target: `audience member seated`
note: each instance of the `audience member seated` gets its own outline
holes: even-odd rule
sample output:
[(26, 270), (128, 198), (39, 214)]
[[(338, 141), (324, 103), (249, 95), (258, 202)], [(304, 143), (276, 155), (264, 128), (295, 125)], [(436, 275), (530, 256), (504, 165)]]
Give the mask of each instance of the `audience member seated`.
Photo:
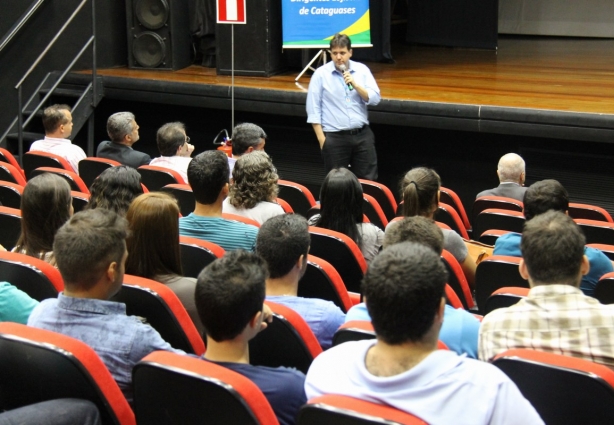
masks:
[(124, 165), (136, 168), (142, 165), (148, 165), (152, 159), (148, 154), (134, 150), (131, 146), (139, 140), (139, 127), (135, 120), (135, 116), (130, 112), (119, 112), (110, 116), (107, 121), (107, 133), (111, 141), (104, 141), (100, 143), (97, 149), (96, 156), (117, 161)]
[(197, 312), (194, 300), (194, 292), (196, 285), (196, 278), (183, 277), (180, 252), (178, 223), (179, 208), (176, 200), (168, 194), (160, 192), (152, 192), (138, 196), (129, 207), (126, 217), (129, 223), (130, 234), (127, 240), (127, 247), (129, 254), (126, 264), (126, 273), (158, 281), (167, 285), (179, 298), (195, 324), (200, 334), (204, 331)]
[[(420, 167), (409, 170), (401, 181), (401, 196), (403, 200), (403, 216), (407, 217), (416, 216), (422, 216), (433, 219), (438, 208), (439, 200), (439, 193), (441, 182), (439, 175), (433, 170), (425, 167)], [(458, 233), (448, 229), (443, 229), (444, 241), (444, 249), (450, 252), (459, 263), (469, 284), (473, 287), (475, 278), (476, 263), (475, 259), (471, 257), (463, 240)]]
[(45, 261), (56, 266), (53, 250), (54, 237), (58, 229), (69, 219), (73, 212), (71, 192), (69, 184), (62, 178), (57, 175), (49, 173), (44, 173), (29, 180), (24, 189), (21, 200), (21, 234), (13, 251), (25, 254)]
[(24, 292), (7, 282), (0, 282), (0, 322), (13, 322), (23, 324), (27, 324), (28, 319), (32, 311), (39, 303)]
[(55, 104), (44, 109), (42, 118), (45, 135), (44, 139), (36, 141), (30, 146), (30, 152), (35, 152), (37, 151), (51, 153), (65, 158), (72, 168), (75, 173), (78, 173), (78, 162), (85, 158), (86, 155), (82, 148), (73, 144), (69, 138), (72, 132), (73, 124), (71, 112), (71, 108), (67, 105), (61, 105)]
[(514, 153), (508, 153), (500, 158), (498, 165), (497, 173), (500, 183), (498, 187), (482, 191), (477, 195), (476, 199), (483, 196), (496, 196), (512, 198), (522, 202), (527, 189), (524, 185), (526, 175), (525, 172), (525, 161), (518, 155)]
[(99, 412), (97, 408), (92, 402), (86, 400), (65, 398), (45, 401), (25, 406), (1, 413), (0, 416), (0, 425), (71, 425), (75, 424), (86, 425), (101, 425), (101, 420)]
[(602, 305), (597, 300), (582, 293), (579, 288), (582, 276), (588, 272), (590, 266), (585, 251), (585, 238), (581, 230), (570, 217), (559, 211), (549, 211), (535, 217), (526, 223), (520, 247), (522, 254), (519, 269), (521, 276), (528, 280), (531, 288), (527, 297), (510, 307), (495, 310), (484, 317), (480, 330), (479, 355), (482, 360), (489, 360), (507, 349), (525, 348), (576, 357), (614, 367), (614, 305)]
[(238, 249), (254, 250), (258, 228), (250, 225), (222, 218), (222, 204), (229, 191), (228, 163), (226, 155), (220, 151), (206, 151), (193, 158), (188, 167), (188, 180), (194, 194), (196, 206), (194, 212), (185, 217), (179, 219), (179, 229), (180, 235), (198, 238), (218, 244), (226, 251)]
[(275, 202), (278, 192), (278, 174), (269, 156), (264, 151), (256, 151), (251, 154), (241, 156), (237, 161), (232, 174), (233, 178), (230, 187), (228, 198), (224, 200), (222, 212), (243, 216), (254, 220), (261, 224), (274, 216), (284, 214), (283, 208)]
[(92, 347), (107, 367), (128, 400), (132, 400), (131, 374), (133, 366), (145, 356), (156, 350), (166, 350), (184, 354), (181, 350), (174, 350), (151, 326), (144, 324), (140, 318), (126, 315), (126, 304), (109, 301), (122, 287), (126, 259), (128, 255), (125, 242), (128, 232), (127, 221), (112, 211), (101, 209), (78, 212), (57, 232), (53, 246), (58, 267), (64, 281), (65, 291), (59, 294), (57, 299), (46, 299), (34, 309), (28, 321), (28, 325), (60, 333), (80, 340)]
[(370, 264), (363, 283), (363, 289), (377, 339), (343, 343), (324, 352), (315, 359), (307, 374), (305, 388), (308, 399), (326, 394), (345, 395), (388, 405), (414, 415), (431, 425), (446, 424), (542, 424), (540, 417), (511, 380), (495, 366), (459, 355), (450, 350), (437, 350), (438, 336), (444, 317), (444, 290), (447, 274), (438, 254), (428, 247), (414, 243), (400, 243), (385, 249)]
[[(449, 349), (472, 358), (477, 358), (478, 336), (480, 324), (479, 320), (465, 310), (454, 308), (446, 303), (444, 310), (444, 321), (439, 334), (439, 339), (444, 342)], [(401, 221), (392, 223), (387, 230), (384, 242), (384, 249), (401, 242), (414, 242), (428, 246), (440, 255), (443, 249), (443, 243), (444, 239), (442, 231), (432, 220), (425, 217), (416, 216), (405, 218)], [(346, 321), (357, 320), (372, 320), (364, 302), (353, 306), (347, 313)]]
[(90, 189), (90, 198), (89, 202), (84, 209), (91, 209), (102, 208), (111, 210), (124, 217), (133, 199), (143, 193), (140, 174), (134, 168), (127, 166), (118, 166), (109, 168), (102, 172), (95, 180)]
[(367, 262), (371, 261), (380, 250), (383, 243), (384, 233), (381, 229), (370, 223), (363, 223), (363, 190), (356, 176), (346, 168), (335, 168), (328, 173), (321, 187), (320, 194), (320, 200), (321, 206), (320, 213), (310, 218), (309, 224), (315, 226), (324, 228), (345, 234), (357, 244)]
[(251, 123), (241, 123), (234, 127), (231, 138), (232, 157), (228, 157), (228, 160), (230, 171), (229, 177), (232, 177), (232, 172), (238, 158), (245, 154), (255, 151), (263, 151), (266, 143), (267, 135), (261, 127)]
[(266, 299), (276, 303), (284, 305), (298, 312), (308, 324), (319, 342), (322, 349), (328, 349), (332, 344), (332, 339), (336, 330), (345, 322), (345, 314), (332, 302), (314, 298), (305, 298), (297, 296), (299, 281), (306, 271), (310, 240), (307, 221), (304, 217), (296, 214), (287, 214), (271, 218), (259, 229), (256, 247), (256, 252), (267, 262), (269, 276), (266, 282)]
[(209, 264), (199, 275), (195, 294), (197, 307), (207, 335), (207, 350), (204, 355), (204, 359), (228, 368), (252, 380), (264, 394), (282, 425), (294, 424), (299, 409), (306, 401), (304, 386), (304, 375), (295, 369), (282, 367), (276, 368), (250, 365), (248, 342), (264, 329), (271, 320), (272, 314), (269, 308), (263, 305), (265, 297), (266, 264), (258, 255), (241, 250), (235, 250)]
[[(550, 210), (560, 211), (566, 214), (569, 206), (569, 198), (566, 190), (557, 180), (547, 179), (535, 183), (529, 187), (524, 196), (524, 208), (523, 212), (527, 222)], [(604, 274), (614, 271), (612, 263), (602, 251), (591, 247), (585, 247), (585, 254), (589, 260), (590, 270), (582, 278), (580, 288), (584, 294), (592, 296), (597, 283)], [(521, 248), (522, 235), (517, 233), (508, 233), (498, 238), (495, 244), (493, 252), (494, 255), (504, 255), (518, 257), (522, 257)]]
[(190, 138), (187, 136), (184, 123), (178, 122), (172, 122), (164, 125), (158, 129), (156, 139), (159, 152), (161, 156), (151, 160), (150, 165), (168, 168), (173, 170), (179, 173), (186, 183), (188, 182), (187, 171), (188, 165), (192, 159), (191, 155), (194, 150), (194, 146), (190, 144)]

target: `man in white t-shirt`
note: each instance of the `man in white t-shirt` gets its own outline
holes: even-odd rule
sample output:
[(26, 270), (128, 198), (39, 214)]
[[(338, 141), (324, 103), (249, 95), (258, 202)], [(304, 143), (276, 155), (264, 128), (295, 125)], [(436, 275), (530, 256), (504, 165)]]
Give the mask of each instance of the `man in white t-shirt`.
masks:
[(187, 170), (188, 166), (192, 159), (191, 155), (194, 150), (194, 146), (190, 143), (190, 138), (187, 136), (184, 123), (179, 122), (172, 122), (164, 125), (158, 129), (156, 137), (158, 149), (161, 156), (153, 159), (150, 163), (150, 165), (168, 168), (175, 171), (180, 174), (186, 184), (188, 183)]

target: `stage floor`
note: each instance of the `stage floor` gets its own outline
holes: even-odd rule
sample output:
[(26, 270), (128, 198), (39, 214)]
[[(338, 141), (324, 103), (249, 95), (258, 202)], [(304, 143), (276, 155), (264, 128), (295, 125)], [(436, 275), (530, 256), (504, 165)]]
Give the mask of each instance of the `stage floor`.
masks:
[[(383, 100), (379, 106), (372, 109), (371, 120), (377, 123), (558, 138), (607, 142), (614, 140), (614, 40), (543, 37), (500, 36), (498, 51), (419, 46), (393, 45), (394, 64), (368, 63), (380, 87)], [(217, 76), (215, 69), (191, 66), (175, 72), (120, 68), (98, 70), (104, 80), (105, 96), (166, 102), (196, 106), (230, 108), (230, 76)], [(299, 71), (295, 70), (268, 78), (235, 76), (235, 107), (239, 110), (260, 109), (286, 115), (304, 115), (304, 103), (310, 76), (305, 76), (296, 84), (294, 80)]]

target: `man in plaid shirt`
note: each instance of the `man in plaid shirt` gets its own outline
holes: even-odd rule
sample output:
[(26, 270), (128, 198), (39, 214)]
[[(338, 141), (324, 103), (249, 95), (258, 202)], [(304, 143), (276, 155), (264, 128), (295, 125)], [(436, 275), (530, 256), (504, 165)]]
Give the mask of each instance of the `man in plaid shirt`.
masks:
[(582, 293), (579, 288), (581, 279), (589, 270), (589, 262), (584, 254), (585, 237), (573, 220), (562, 212), (550, 211), (534, 218), (525, 224), (521, 244), (522, 259), (519, 266), (520, 274), (529, 281), (531, 289), (527, 298), (508, 308), (495, 310), (483, 319), (479, 339), (479, 359), (489, 360), (507, 349), (525, 348), (577, 357), (614, 367), (614, 305), (602, 305), (597, 300)]

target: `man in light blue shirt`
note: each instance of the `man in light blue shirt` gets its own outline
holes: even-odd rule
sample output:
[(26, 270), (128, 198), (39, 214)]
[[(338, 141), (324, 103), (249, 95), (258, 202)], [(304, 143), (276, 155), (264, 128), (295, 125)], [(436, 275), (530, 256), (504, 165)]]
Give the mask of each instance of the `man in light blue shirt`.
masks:
[(132, 398), (131, 374), (133, 366), (145, 356), (156, 350), (164, 350), (184, 354), (182, 350), (174, 350), (151, 326), (144, 324), (140, 318), (126, 315), (126, 305), (108, 300), (119, 291), (123, 282), (127, 252), (125, 241), (128, 233), (126, 220), (115, 213), (105, 209), (93, 209), (76, 214), (58, 230), (52, 248), (65, 286), (64, 292), (59, 294), (57, 299), (46, 299), (33, 309), (27, 325), (60, 333), (80, 340), (94, 349), (116, 381), (129, 402)]
[(310, 81), (306, 106), (308, 117), (306, 121), (312, 125), (320, 145), (327, 172), (338, 167), (350, 168), (357, 177), (372, 180), (377, 180), (377, 159), (374, 136), (369, 126), (367, 105), (378, 105), (381, 99), (379, 87), (367, 66), (360, 63), (351, 61), (352, 51), (350, 38), (344, 34), (335, 34), (330, 43), (332, 61), (317, 69)]
[(345, 322), (345, 315), (340, 308), (330, 301), (314, 298), (297, 297), (299, 281), (304, 274), (307, 266), (307, 258), (310, 245), (310, 238), (307, 221), (304, 217), (296, 214), (286, 214), (274, 217), (265, 222), (260, 228), (257, 239), (256, 251), (267, 263), (269, 276), (266, 280), (266, 300), (284, 305), (296, 311), (307, 323), (318, 340), (322, 349), (328, 349), (332, 344), (332, 339), (336, 330)]

